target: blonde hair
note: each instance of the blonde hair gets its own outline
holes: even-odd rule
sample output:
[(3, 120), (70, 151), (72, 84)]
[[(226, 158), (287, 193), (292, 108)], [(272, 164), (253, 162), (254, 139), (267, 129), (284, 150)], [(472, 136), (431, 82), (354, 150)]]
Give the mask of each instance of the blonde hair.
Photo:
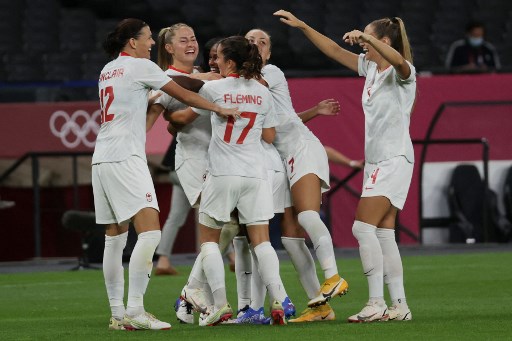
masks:
[(385, 37), (389, 38), (391, 42), (391, 46), (396, 50), (408, 61), (412, 64), (413, 63), (413, 59), (411, 47), (407, 35), (404, 23), (401, 18), (397, 17), (387, 18), (379, 19), (374, 21), (370, 24), (373, 28), (374, 32), (378, 39)]
[(173, 64), (173, 57), (165, 48), (165, 44), (172, 44), (172, 40), (176, 34), (177, 30), (183, 27), (187, 27), (193, 30), (189, 25), (182, 23), (178, 23), (168, 27), (161, 29), (158, 35), (158, 48), (157, 63), (159, 67), (163, 70), (167, 70), (169, 66)]

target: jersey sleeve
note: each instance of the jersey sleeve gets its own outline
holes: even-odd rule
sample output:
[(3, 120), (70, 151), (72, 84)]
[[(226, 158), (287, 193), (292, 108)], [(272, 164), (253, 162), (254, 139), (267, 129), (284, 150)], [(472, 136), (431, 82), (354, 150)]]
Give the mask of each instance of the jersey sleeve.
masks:
[(286, 80), (284, 74), (279, 68), (273, 65), (267, 65), (264, 69), (263, 77), (262, 77), (267, 83), (269, 88), (272, 88), (278, 84), (282, 83), (287, 81)]
[[(208, 83), (204, 83), (206, 84), (199, 90), (198, 94), (202, 97), (211, 102), (213, 102), (213, 97), (211, 93), (211, 91), (207, 85), (208, 85)], [(208, 110), (191, 107), (192, 110), (199, 115), (210, 115), (211, 113), (212, 112)]]
[(135, 69), (133, 70), (134, 80), (141, 83), (147, 87), (156, 90), (160, 89), (170, 81), (173, 80), (165, 74), (155, 63), (147, 59), (143, 58), (136, 58), (137, 62)]
[(358, 72), (359, 76), (367, 77), (366, 76), (367, 74), (369, 61), (365, 59), (365, 54), (360, 54), (358, 57)]
[(408, 61), (406, 61), (410, 68), (411, 73), (407, 79), (402, 79), (395, 70), (396, 75), (396, 79), (399, 84), (405, 84), (413, 82), (416, 80), (416, 71), (414, 66)]
[(271, 128), (276, 126), (277, 125), (277, 121), (276, 114), (272, 98), (270, 98), (270, 103), (271, 103), (269, 111), (265, 117), (264, 121), (263, 122), (263, 128)]
[(172, 97), (164, 92), (158, 90), (157, 93), (161, 93), (161, 95), (155, 100), (154, 104), (158, 104), (164, 107), (165, 108), (167, 108), (170, 103), (172, 99)]

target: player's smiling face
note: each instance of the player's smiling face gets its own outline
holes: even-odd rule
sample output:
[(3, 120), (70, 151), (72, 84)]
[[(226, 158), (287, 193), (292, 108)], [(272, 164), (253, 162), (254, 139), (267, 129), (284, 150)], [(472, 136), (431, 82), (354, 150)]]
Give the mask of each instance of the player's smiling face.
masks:
[(172, 44), (167, 44), (168, 51), (173, 55), (173, 58), (181, 62), (189, 63), (193, 63), (197, 57), (199, 49), (197, 41), (193, 30), (189, 27), (180, 27), (176, 32), (172, 40)]
[(271, 46), (270, 37), (263, 31), (256, 29), (250, 31), (246, 34), (245, 38), (249, 40), (250, 43), (257, 45), (259, 52), (264, 64), (266, 64), (271, 56), (271, 52), (270, 50)]
[(224, 77), (227, 77), (229, 74), (236, 73), (236, 64), (231, 60), (226, 60), (224, 55), (223, 52), (223, 47), (219, 44), (217, 48), (217, 60), (216, 58), (217, 65), (219, 69), (219, 73)]
[(211, 48), (209, 52), (209, 58), (208, 63), (211, 72), (219, 73), (219, 69), (217, 63), (217, 52), (218, 44), (214, 44)]
[(150, 55), (151, 49), (155, 42), (152, 37), (151, 31), (148, 26), (144, 26), (141, 30), (140, 35), (136, 38), (131, 38), (132, 42), (130, 42), (131, 46), (135, 49), (134, 53), (136, 58), (145, 58), (150, 59)]

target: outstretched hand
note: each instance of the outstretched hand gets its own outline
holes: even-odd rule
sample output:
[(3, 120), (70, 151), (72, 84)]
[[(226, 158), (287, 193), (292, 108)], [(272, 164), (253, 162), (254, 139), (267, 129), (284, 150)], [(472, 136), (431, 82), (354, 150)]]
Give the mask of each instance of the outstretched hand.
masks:
[(292, 27), (302, 27), (304, 24), (304, 22), (295, 17), (293, 14), (287, 11), (281, 10), (279, 10), (272, 14), (276, 16), (280, 17), (280, 21)]
[(340, 105), (338, 101), (334, 99), (326, 99), (318, 103), (317, 108), (317, 114), (322, 115), (330, 116), (338, 114), (340, 110)]

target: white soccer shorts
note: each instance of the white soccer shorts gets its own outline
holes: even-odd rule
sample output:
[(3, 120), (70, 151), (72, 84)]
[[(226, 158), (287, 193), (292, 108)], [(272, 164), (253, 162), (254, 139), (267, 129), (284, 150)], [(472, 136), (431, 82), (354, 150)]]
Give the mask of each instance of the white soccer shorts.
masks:
[(111, 162), (95, 164), (92, 167), (92, 181), (96, 220), (97, 224), (109, 224), (116, 223), (122, 225), (127, 224), (131, 218), (143, 208), (150, 207), (159, 211), (159, 208), (152, 178), (146, 161), (137, 156), (131, 156), (127, 159), (120, 162)]
[(409, 189), (412, 177), (414, 164), (409, 162), (404, 156), (397, 156), (390, 159), (379, 162), (376, 164), (366, 163), (364, 169), (363, 191), (361, 197), (366, 197), (383, 196), (389, 199), (392, 205), (401, 210), (405, 203)]

